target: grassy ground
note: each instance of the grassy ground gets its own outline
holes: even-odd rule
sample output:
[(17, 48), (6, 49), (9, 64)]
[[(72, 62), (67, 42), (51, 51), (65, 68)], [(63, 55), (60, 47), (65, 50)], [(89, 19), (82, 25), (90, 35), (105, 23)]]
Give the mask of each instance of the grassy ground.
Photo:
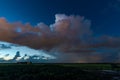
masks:
[[(0, 64), (0, 80), (64, 80), (62, 79), (67, 80), (103, 80), (99, 74), (96, 74), (96, 72), (87, 72), (83, 70), (110, 70), (111, 70), (111, 65), (109, 64)], [(116, 69), (116, 70), (120, 70), (120, 69)], [(111, 78), (110, 75), (109, 78)], [(120, 65), (119, 63), (118, 65)]]

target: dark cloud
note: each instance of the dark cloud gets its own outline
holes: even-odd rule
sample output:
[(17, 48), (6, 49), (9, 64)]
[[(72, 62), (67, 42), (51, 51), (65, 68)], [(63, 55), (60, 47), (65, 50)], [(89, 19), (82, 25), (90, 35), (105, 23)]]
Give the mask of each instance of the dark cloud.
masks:
[(9, 56), (9, 54), (5, 54), (5, 57)]
[(16, 60), (19, 56), (20, 58), (20, 53), (21, 52), (17, 51), (15, 56), (14, 56), (12, 60)]

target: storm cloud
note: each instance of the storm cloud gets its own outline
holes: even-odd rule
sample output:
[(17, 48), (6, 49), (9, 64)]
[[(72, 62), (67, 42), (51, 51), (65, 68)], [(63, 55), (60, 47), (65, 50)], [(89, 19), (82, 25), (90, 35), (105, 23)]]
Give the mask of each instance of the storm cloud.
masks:
[(9, 42), (22, 45), (32, 47), (30, 48), (45, 50), (49, 52), (49, 54), (56, 56), (57, 58), (56, 62), (120, 62), (120, 58), (119, 60), (120, 54), (120, 37), (103, 36), (99, 37), (95, 37), (93, 36), (94, 32), (91, 29), (91, 21), (81, 16), (77, 15), (70, 15), (68, 16), (64, 14), (56, 14), (55, 17), (55, 23), (54, 23), (50, 25), (46, 25), (45, 23), (41, 22), (39, 23), (35, 26), (33, 26), (29, 23), (23, 24), (19, 22), (11, 23), (10, 23), (4, 18), (0, 18), (0, 40), (3, 41)]
[(92, 31), (90, 29), (91, 23), (90, 21), (85, 19), (84, 17), (71, 15), (72, 16), (67, 16), (63, 14), (56, 14), (55, 17), (56, 19), (54, 24), (52, 24), (49, 26), (43, 23), (38, 23), (38, 25), (34, 26), (30, 25), (29, 23), (23, 24), (19, 22), (12, 23), (8, 23), (6, 19), (4, 18), (0, 18), (0, 40), (10, 42), (19, 44), (24, 45), (30, 46), (30, 47), (38, 49), (45, 48), (54, 48), (52, 47), (57, 46), (62, 44), (73, 43), (73, 44), (75, 43), (79, 44), (82, 39), (85, 35), (87, 37), (91, 35), (92, 33)]

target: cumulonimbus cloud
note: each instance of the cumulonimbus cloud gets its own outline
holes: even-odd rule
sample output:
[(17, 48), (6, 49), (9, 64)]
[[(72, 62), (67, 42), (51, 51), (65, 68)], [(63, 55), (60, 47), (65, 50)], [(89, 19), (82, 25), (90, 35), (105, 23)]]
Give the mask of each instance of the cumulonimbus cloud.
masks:
[[(77, 16), (73, 15), (68, 16), (64, 14), (56, 14), (55, 17), (55, 23), (54, 23), (50, 25), (46, 25), (46, 24), (41, 22), (39, 23), (35, 26), (30, 25), (30, 23), (23, 24), (19, 22), (12, 23), (6, 22), (8, 21), (4, 18), (0, 18), (0, 40), (3, 41), (14, 43), (22, 45), (28, 46), (35, 49), (41, 49), (50, 50), (51, 53), (52, 51), (52, 50), (56, 53), (54, 50), (54, 49), (58, 51), (56, 52), (59, 54), (51, 54), (57, 56), (58, 56), (61, 61), (67, 60), (86, 62), (92, 61), (93, 62), (97, 62), (101, 61), (104, 62), (110, 60), (111, 56), (116, 55), (113, 60), (110, 61), (113, 62), (120, 62), (118, 58), (115, 58), (120, 55), (119, 48), (120, 50), (120, 37), (114, 37), (104, 36), (97, 38), (92, 36), (93, 33), (90, 27), (91, 27), (91, 21), (86, 19), (85, 18), (81, 16)], [(57, 52), (62, 52), (62, 55)], [(69, 55), (65, 54), (63, 53), (69, 53)], [(108, 51), (111, 49), (113, 52)], [(106, 49), (104, 49), (101, 48), (105, 48)], [(70, 57), (73, 56), (75, 57)]]
[(43, 48), (52, 47), (67, 43), (75, 43), (77, 40), (77, 43), (80, 43), (80, 41), (85, 35), (87, 36), (91, 35), (92, 31), (90, 29), (91, 22), (88, 20), (84, 19), (84, 17), (71, 15), (72, 16), (67, 16), (63, 14), (56, 14), (55, 17), (56, 19), (54, 24), (52, 24), (49, 26), (43, 23), (38, 23), (38, 25), (34, 26), (30, 25), (29, 23), (23, 24), (19, 22), (12, 23), (8, 23), (5, 18), (0, 18), (0, 40), (1, 40), (5, 41), (19, 44), (24, 45), (30, 46), (30, 47), (39, 49)]

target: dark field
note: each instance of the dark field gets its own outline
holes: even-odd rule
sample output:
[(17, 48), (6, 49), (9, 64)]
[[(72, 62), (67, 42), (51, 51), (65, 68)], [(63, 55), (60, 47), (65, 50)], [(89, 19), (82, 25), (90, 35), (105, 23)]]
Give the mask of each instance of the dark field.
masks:
[[(0, 80), (120, 80), (119, 75), (120, 77), (120, 67), (114, 68), (113, 73), (111, 70), (113, 69), (110, 64), (0, 64)], [(104, 70), (109, 70), (108, 72), (104, 72)], [(120, 64), (118, 64), (116, 65), (120, 66)]]

